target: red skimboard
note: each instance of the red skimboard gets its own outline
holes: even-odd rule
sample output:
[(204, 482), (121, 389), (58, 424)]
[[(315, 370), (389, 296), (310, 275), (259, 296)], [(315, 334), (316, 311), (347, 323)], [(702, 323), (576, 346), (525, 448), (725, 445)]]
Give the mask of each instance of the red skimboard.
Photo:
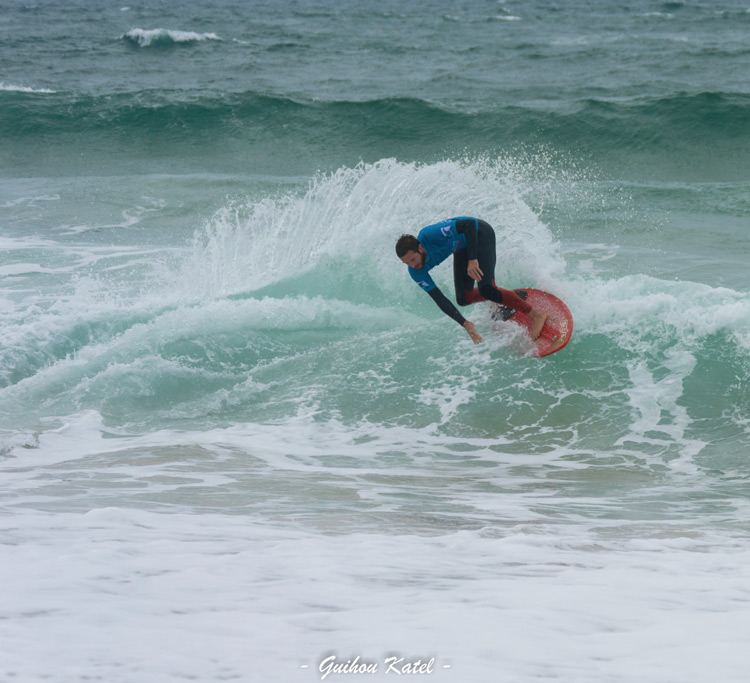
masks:
[[(537, 289), (530, 288), (514, 289), (521, 298), (525, 300), (534, 308), (539, 308), (547, 313), (548, 317), (539, 337), (532, 343), (536, 348), (540, 357), (548, 356), (564, 348), (570, 340), (573, 330), (573, 318), (566, 304), (554, 295)], [(493, 320), (514, 322), (527, 330), (530, 328), (530, 320), (528, 316), (502, 305), (492, 304), (491, 309), (491, 316)]]

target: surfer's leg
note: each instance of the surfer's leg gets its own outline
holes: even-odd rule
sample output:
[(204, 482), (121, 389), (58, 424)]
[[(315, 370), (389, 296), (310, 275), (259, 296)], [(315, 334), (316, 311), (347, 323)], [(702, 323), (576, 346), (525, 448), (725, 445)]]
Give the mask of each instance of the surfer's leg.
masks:
[(460, 250), (454, 254), (454, 280), (457, 302), (462, 306), (486, 300), (506, 306), (527, 315), (531, 321), (530, 332), (532, 339), (536, 339), (540, 334), (547, 317), (546, 313), (533, 308), (513, 291), (497, 287), (494, 280), (494, 272), (496, 264), (496, 240), (494, 230), (487, 222), (478, 219), (478, 236), (477, 259), (483, 273), (481, 281), (475, 289), (473, 279), (467, 274), (468, 258), (466, 250)]
[(461, 306), (464, 306), (482, 301), (483, 299), (474, 287), (474, 280), (467, 274), (468, 262), (467, 250), (463, 249), (454, 253), (453, 263), (454, 275), (454, 283), (457, 303)]
[(496, 263), (496, 241), (494, 229), (489, 224), (482, 220), (478, 220), (477, 258), (480, 270), (483, 272), (482, 277), (478, 284), (478, 290), (480, 295), (485, 299), (498, 303), (502, 303), (502, 295), (495, 292), (494, 275)]
[[(468, 252), (463, 249), (454, 253), (454, 280), (457, 302), (463, 306), (483, 301), (488, 299), (481, 292), (481, 288), (475, 288), (475, 281), (467, 274), (468, 264)], [(494, 231), (488, 223), (478, 218), (477, 257), (480, 269), (483, 273), (482, 282), (491, 282), (494, 276), (495, 260), (495, 238)]]
[(529, 332), (532, 339), (536, 340), (540, 335), (548, 316), (547, 313), (537, 308), (533, 308), (522, 298), (512, 291), (497, 287), (493, 281), (488, 285), (480, 283), (479, 288), (479, 292), (487, 299), (520, 312), (528, 316), (530, 320)]
[(533, 308), (513, 291), (497, 287), (494, 280), (494, 273), (496, 262), (496, 240), (494, 230), (489, 224), (484, 221), (478, 220), (478, 255), (479, 266), (483, 273), (482, 279), (478, 284), (478, 294), (483, 298), (508, 307), (527, 315), (531, 319), (530, 332), (532, 339), (536, 339), (540, 334), (548, 315), (542, 311)]
[(528, 315), (532, 309), (530, 305), (513, 291), (501, 288), (496, 286), (494, 280), (488, 284), (480, 284), (478, 290), (483, 299), (491, 301), (508, 307)]
[(478, 239), (477, 258), (479, 262), (479, 266), (483, 273), (482, 278), (478, 284), (477, 293), (483, 299), (504, 305), (527, 314), (532, 310), (530, 306), (514, 292), (497, 287), (494, 280), (494, 274), (496, 263), (496, 241), (494, 229), (486, 221), (478, 220)]
[(501, 304), (528, 314), (531, 308), (517, 295), (512, 291), (499, 288), (494, 284), (494, 273), (496, 262), (496, 243), (494, 230), (486, 221), (478, 220), (478, 235), (477, 258), (483, 275), (478, 287), (474, 286), (476, 282), (467, 274), (468, 262), (468, 255), (465, 249), (457, 251), (454, 255), (454, 280), (457, 302), (462, 306), (488, 300)]

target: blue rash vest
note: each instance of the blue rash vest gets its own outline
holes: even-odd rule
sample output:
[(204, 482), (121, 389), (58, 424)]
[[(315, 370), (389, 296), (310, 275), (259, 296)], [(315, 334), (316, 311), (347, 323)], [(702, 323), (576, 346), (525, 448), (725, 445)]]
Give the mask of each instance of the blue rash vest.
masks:
[(426, 293), (434, 290), (437, 286), (429, 274), (430, 270), (444, 261), (458, 250), (467, 247), (467, 240), (465, 235), (457, 232), (456, 221), (461, 220), (477, 220), (470, 217), (455, 217), (422, 228), (416, 238), (426, 251), (426, 258), (422, 269), (408, 268), (409, 275)]

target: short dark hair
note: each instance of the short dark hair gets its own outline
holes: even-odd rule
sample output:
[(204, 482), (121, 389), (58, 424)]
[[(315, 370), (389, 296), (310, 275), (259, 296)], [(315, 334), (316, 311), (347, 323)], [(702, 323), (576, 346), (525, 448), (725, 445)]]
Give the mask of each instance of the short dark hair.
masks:
[(400, 258), (406, 255), (408, 252), (413, 251), (418, 252), (420, 244), (415, 236), (408, 234), (402, 234), (398, 240), (395, 247), (397, 256)]

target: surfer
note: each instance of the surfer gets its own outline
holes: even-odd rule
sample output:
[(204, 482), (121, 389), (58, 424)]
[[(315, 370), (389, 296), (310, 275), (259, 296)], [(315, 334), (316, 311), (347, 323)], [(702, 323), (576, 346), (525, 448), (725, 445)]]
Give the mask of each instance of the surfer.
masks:
[[(482, 339), (474, 324), (466, 319), (437, 286), (429, 274), (431, 269), (453, 255), (454, 280), (457, 303), (464, 306), (486, 300), (498, 303), (526, 314), (531, 320), (530, 332), (532, 339), (538, 338), (548, 314), (538, 309), (533, 308), (514, 292), (497, 287), (494, 280), (494, 271), (496, 263), (496, 242), (494, 229), (485, 221), (471, 217), (456, 217), (422, 228), (417, 237), (407, 234), (401, 235), (396, 244), (396, 255), (407, 265), (411, 278), (428, 293), (442, 311), (465, 329), (475, 344), (481, 343)], [(476, 281), (479, 287), (474, 287)]]

